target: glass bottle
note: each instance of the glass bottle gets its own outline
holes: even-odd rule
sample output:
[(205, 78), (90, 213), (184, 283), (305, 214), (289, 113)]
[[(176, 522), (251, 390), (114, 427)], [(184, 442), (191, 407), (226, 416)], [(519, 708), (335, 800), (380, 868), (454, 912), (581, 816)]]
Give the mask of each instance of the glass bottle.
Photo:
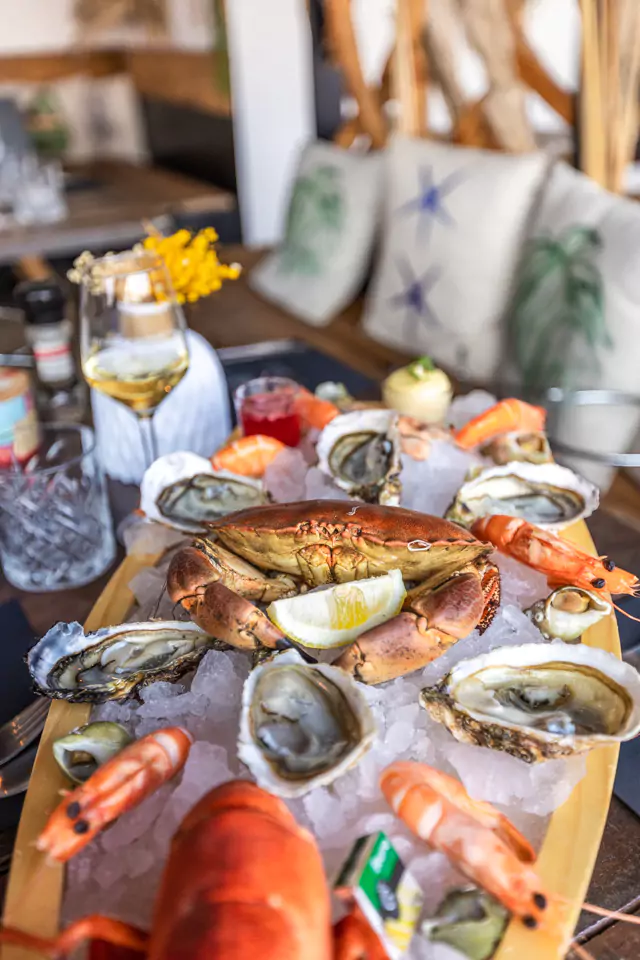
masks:
[(14, 292), (16, 303), (24, 311), (26, 336), (34, 355), (37, 378), (37, 400), (41, 418), (50, 421), (79, 421), (83, 418), (86, 407), (86, 386), (78, 374), (72, 348), (73, 325), (66, 315), (66, 301), (62, 290), (55, 280), (28, 281), (19, 285)]

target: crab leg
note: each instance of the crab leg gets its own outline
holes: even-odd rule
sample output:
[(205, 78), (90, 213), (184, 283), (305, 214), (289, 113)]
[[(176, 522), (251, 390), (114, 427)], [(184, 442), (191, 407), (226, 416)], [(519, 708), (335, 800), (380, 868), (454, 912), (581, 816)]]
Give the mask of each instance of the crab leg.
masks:
[(178, 553), (170, 565), (167, 581), (168, 592), (174, 602), (184, 602), (209, 583), (219, 582), (246, 599), (267, 603), (296, 594), (299, 588), (293, 578), (283, 574), (273, 577), (268, 577), (249, 563), (217, 543), (203, 539), (196, 541), (197, 545), (186, 548)]

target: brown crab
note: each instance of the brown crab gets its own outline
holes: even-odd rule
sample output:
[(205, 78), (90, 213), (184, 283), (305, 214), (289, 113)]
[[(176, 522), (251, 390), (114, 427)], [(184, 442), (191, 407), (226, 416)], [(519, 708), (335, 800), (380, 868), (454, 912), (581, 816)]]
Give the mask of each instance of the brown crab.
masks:
[(395, 618), (362, 634), (335, 663), (366, 683), (380, 683), (423, 667), (474, 628), (487, 629), (499, 602), (499, 572), (486, 558), (493, 548), (452, 522), (401, 508), (323, 500), (257, 507), (231, 514), (210, 525), (210, 535), (177, 552), (169, 568), (167, 586), (172, 600), (182, 603), (202, 629), (236, 647), (250, 649), (262, 646), (273, 648), (288, 646), (289, 641), (256, 604), (291, 596), (322, 584), (347, 582), (383, 574), (398, 567), (409, 587), (403, 610)]

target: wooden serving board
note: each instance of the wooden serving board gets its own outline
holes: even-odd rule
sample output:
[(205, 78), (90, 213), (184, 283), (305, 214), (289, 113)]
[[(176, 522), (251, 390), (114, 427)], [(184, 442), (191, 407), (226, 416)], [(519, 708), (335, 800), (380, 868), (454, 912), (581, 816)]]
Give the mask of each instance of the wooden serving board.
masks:
[[(538, 859), (538, 869), (545, 888), (566, 898), (569, 904), (563, 930), (553, 937), (538, 931), (527, 930), (518, 920), (511, 923), (494, 960), (560, 960), (565, 955), (593, 870), (608, 812), (619, 751), (618, 747), (602, 747), (591, 751), (587, 759), (587, 773), (564, 804), (554, 812)], [(41, 936), (53, 936), (57, 933), (64, 886), (64, 867), (47, 863), (33, 844), (59, 800), (60, 791), (69, 785), (53, 760), (51, 743), (88, 720), (90, 705), (53, 701), (37, 755), (17, 835), (5, 904), (4, 923)], [(157, 562), (158, 557), (128, 556), (117, 570), (97, 602), (86, 623), (87, 630), (120, 623), (125, 619), (134, 601), (128, 585), (140, 570)], [(584, 643), (620, 655), (620, 643), (615, 619), (612, 615), (586, 632)], [(582, 549), (595, 554), (595, 548), (584, 522), (573, 526), (564, 536)], [(33, 954), (14, 947), (4, 947), (2, 960), (33, 960)]]

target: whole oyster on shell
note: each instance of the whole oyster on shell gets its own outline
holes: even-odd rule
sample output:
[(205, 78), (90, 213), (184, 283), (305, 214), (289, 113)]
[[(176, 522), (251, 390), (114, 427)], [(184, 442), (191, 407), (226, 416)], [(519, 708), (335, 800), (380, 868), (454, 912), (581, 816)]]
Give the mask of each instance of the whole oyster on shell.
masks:
[(547, 530), (557, 531), (578, 520), (590, 516), (597, 508), (599, 501), (599, 489), (570, 469), (554, 464), (509, 463), (503, 466), (484, 469), (463, 484), (446, 515), (447, 519), (469, 526), (478, 518), (497, 514), (518, 517)]
[(300, 797), (317, 786), (326, 786), (357, 763), (371, 746), (376, 730), (374, 719), (367, 702), (358, 685), (344, 672), (327, 664), (307, 664), (296, 651), (291, 650), (277, 655), (254, 669), (244, 685), (238, 747), (238, 755), (262, 787), (277, 795), (288, 798)]
[(398, 431), (398, 416), (394, 411), (368, 408), (354, 411), (337, 416), (324, 429), (320, 435), (316, 448), (319, 468), (352, 497), (366, 502), (394, 506), (399, 505), (401, 489), (400, 478), (400, 439)]
[(594, 592), (573, 586), (563, 586), (553, 591), (546, 599), (538, 600), (530, 607), (524, 611), (547, 640), (559, 639), (568, 643), (577, 642), (585, 631), (611, 613), (613, 609), (613, 605)]
[(126, 623), (87, 634), (78, 622), (55, 624), (27, 654), (27, 663), (37, 691), (47, 697), (75, 702), (98, 702), (126, 699), (140, 686), (160, 680), (174, 680), (195, 667), (207, 649), (221, 645), (192, 622), (154, 621)]
[(52, 747), (54, 758), (61, 769), (72, 782), (79, 784), (84, 782), (103, 764), (114, 757), (133, 741), (133, 738), (122, 724), (108, 721), (97, 721), (85, 725), (54, 741)]
[(140, 506), (147, 518), (189, 533), (205, 532), (208, 524), (229, 513), (267, 503), (269, 498), (259, 480), (239, 476), (227, 471), (214, 471), (209, 460), (190, 452), (176, 452), (158, 458), (146, 471), (142, 480)]
[(636, 670), (613, 655), (600, 649), (554, 641), (550, 644), (538, 643), (501, 647), (482, 655), (459, 662), (439, 683), (421, 692), (421, 704), (433, 719), (444, 724), (457, 740), (507, 752), (529, 763), (581, 753), (599, 745), (629, 740), (640, 732), (640, 676)]

